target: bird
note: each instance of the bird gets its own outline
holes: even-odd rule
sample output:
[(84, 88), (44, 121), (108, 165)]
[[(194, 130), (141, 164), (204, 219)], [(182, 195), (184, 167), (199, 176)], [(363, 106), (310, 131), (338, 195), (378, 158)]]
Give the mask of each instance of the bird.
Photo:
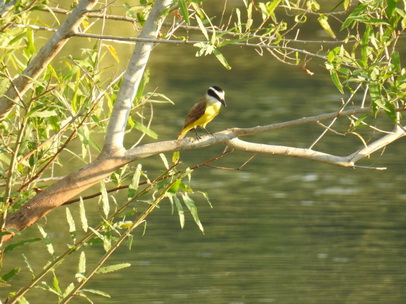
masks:
[(199, 127), (203, 128), (206, 132), (212, 134), (206, 129), (206, 125), (212, 121), (219, 113), (222, 105), (226, 108), (225, 93), (220, 87), (216, 86), (210, 86), (205, 95), (192, 107), (187, 116), (185, 120), (184, 126), (177, 138), (178, 139), (184, 138), (188, 131), (194, 129), (198, 138), (196, 129)]
[[(212, 134), (206, 129), (206, 125), (212, 121), (219, 113), (222, 105), (225, 107), (227, 106), (225, 99), (225, 92), (218, 86), (210, 86), (207, 91), (205, 95), (192, 107), (187, 116), (183, 128), (177, 138), (178, 140), (184, 138), (187, 133), (191, 130), (194, 129), (196, 133), (196, 137), (200, 138), (197, 132), (197, 127), (203, 128), (206, 132)], [(179, 160), (180, 154), (178, 150), (173, 153), (172, 159), (173, 163), (177, 163)]]

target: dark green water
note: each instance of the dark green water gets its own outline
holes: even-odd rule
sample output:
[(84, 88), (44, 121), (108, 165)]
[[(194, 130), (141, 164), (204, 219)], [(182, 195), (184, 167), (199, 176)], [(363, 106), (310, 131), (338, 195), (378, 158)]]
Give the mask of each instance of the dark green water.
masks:
[[(111, 295), (112, 299), (93, 297), (95, 303), (140, 303), (144, 304), (173, 303), (226, 303), (230, 304), (263, 303), (377, 303), (406, 303), (406, 257), (405, 253), (406, 225), (406, 191), (404, 185), (406, 166), (404, 159), (405, 140), (401, 140), (387, 148), (383, 155), (376, 153), (362, 164), (388, 167), (386, 171), (345, 169), (303, 160), (268, 156), (258, 156), (240, 171), (234, 171), (205, 168), (196, 171), (192, 183), (192, 188), (207, 192), (214, 207), (210, 208), (200, 194), (194, 195), (205, 231), (203, 236), (188, 215), (185, 229), (180, 230), (177, 215), (171, 215), (171, 207), (167, 201), (148, 218), (146, 234), (137, 233), (132, 252), (122, 247), (113, 257), (109, 264), (128, 262), (132, 264), (130, 268), (110, 275), (96, 276), (87, 287), (103, 290)], [(176, 102), (176, 106), (166, 105), (155, 106), (153, 128), (163, 140), (175, 138), (189, 109), (210, 85), (219, 85), (225, 90), (228, 107), (208, 126), (212, 132), (231, 127), (246, 127), (273, 123), (337, 110), (341, 98), (319, 63), (315, 60), (307, 67), (317, 73), (311, 78), (299, 68), (283, 65), (270, 56), (259, 57), (253, 50), (228, 48), (225, 52), (233, 69), (225, 71), (213, 57), (194, 59), (195, 48), (182, 46), (158, 46), (152, 55), (150, 89), (156, 88)], [(323, 130), (317, 126), (309, 125), (245, 139), (259, 142), (308, 147)], [(329, 134), (315, 149), (341, 155), (349, 154), (362, 145), (355, 137), (340, 137)], [(224, 146), (215, 146), (206, 149), (184, 152), (181, 157), (186, 165), (191, 166), (223, 152)], [(238, 168), (250, 155), (236, 152), (218, 162), (219, 166)], [(158, 156), (141, 162), (152, 176), (158, 175), (161, 168)], [(47, 223), (48, 230), (65, 218), (65, 211), (61, 209), (48, 216)], [(55, 299), (36, 290), (36, 303), (56, 303)], [(66, 240), (63, 235), (50, 236), (56, 244), (58, 252), (62, 252)], [(68, 273), (77, 270), (77, 256), (61, 267)], [(33, 244), (25, 254), (33, 259), (38, 259), (34, 251), (46, 245)], [(14, 257), (7, 257), (7, 263), (21, 263), (21, 251), (17, 251)], [(88, 258), (100, 256), (102, 251), (89, 252)], [(29, 233), (37, 236), (36, 228), (30, 228)], [(133, 143), (132, 137), (126, 139), (129, 146)], [(73, 303), (86, 303), (80, 299)], [(99, 217), (95, 211), (95, 222)]]

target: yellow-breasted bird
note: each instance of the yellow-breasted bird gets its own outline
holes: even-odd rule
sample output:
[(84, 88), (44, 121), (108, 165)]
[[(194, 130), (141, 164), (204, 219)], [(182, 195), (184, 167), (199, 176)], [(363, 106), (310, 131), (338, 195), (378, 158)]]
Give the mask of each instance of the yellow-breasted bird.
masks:
[[(225, 100), (225, 93), (220, 87), (216, 86), (210, 86), (205, 95), (192, 107), (187, 116), (185, 120), (184, 126), (177, 138), (178, 139), (184, 138), (187, 132), (193, 129), (196, 131), (197, 138), (199, 137), (196, 130), (198, 126), (199, 127), (203, 128), (206, 132), (211, 133), (206, 129), (206, 125), (212, 121), (220, 112), (221, 105), (227, 106)], [(173, 156), (172, 161), (175, 163), (179, 160), (179, 152), (175, 152)]]

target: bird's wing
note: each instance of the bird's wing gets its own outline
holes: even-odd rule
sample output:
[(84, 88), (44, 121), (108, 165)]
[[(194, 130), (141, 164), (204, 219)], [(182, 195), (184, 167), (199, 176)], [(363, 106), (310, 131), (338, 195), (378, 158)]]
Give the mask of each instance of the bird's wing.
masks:
[(206, 107), (206, 102), (203, 100), (201, 100), (193, 106), (189, 112), (185, 120), (184, 128), (188, 126), (194, 122), (201, 117), (205, 113)]

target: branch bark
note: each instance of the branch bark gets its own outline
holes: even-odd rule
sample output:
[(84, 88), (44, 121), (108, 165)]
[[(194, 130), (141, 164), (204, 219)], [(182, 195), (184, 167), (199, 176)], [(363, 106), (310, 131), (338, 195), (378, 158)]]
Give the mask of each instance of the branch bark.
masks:
[(13, 82), (4, 94), (0, 99), (0, 121), (4, 119), (13, 108), (18, 97), (23, 96), (31, 87), (35, 80), (40, 76), (47, 66), (59, 52), (63, 47), (71, 36), (76, 32), (87, 12), (96, 4), (97, 0), (82, 0), (75, 8), (58, 30), (51, 38), (41, 49), (20, 76), (13, 80)]

